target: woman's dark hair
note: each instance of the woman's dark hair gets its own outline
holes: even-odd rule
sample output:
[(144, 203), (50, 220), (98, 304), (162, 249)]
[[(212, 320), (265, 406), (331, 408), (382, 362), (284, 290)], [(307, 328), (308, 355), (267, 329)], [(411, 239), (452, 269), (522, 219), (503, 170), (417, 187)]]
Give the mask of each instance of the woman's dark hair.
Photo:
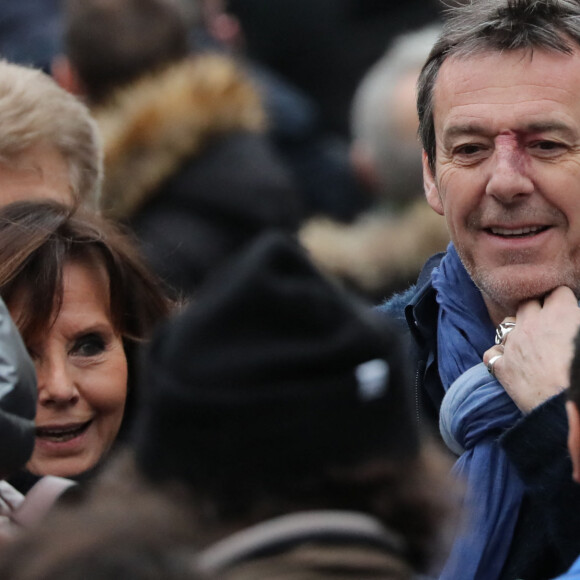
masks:
[(51, 201), (23, 201), (10, 204), (0, 209), (0, 295), (11, 310), (17, 300), (21, 307), (16, 323), (26, 343), (51, 326), (60, 312), (63, 298), (63, 272), (65, 265), (72, 261), (104, 269), (108, 277), (110, 314), (113, 326), (123, 338), (131, 378), (134, 374), (135, 350), (138, 343), (147, 338), (155, 325), (170, 312), (170, 304), (160, 282), (146, 266), (131, 237), (112, 222), (92, 212)]

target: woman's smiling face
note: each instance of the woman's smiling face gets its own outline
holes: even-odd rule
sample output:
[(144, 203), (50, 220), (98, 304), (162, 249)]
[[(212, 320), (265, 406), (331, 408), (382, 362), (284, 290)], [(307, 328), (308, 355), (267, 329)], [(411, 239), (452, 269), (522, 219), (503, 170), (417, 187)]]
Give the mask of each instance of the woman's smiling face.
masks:
[[(109, 280), (103, 267), (73, 261), (65, 265), (63, 273), (63, 297), (61, 309), (53, 325), (26, 343), (35, 365), (38, 379), (37, 429), (34, 452), (26, 467), (31, 472), (40, 475), (74, 476), (93, 468), (111, 447), (118, 434), (123, 419), (127, 390), (127, 363), (121, 335), (112, 324), (109, 305)], [(16, 322), (21, 308), (35, 308), (32, 304), (17, 303), (10, 311)]]

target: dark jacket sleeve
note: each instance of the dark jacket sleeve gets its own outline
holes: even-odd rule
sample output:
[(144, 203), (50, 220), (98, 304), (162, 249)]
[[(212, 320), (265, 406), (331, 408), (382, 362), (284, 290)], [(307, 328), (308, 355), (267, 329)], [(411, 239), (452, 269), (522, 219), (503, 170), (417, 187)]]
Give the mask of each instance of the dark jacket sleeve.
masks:
[(580, 486), (572, 481), (572, 466), (567, 447), (567, 419), (565, 409), (565, 393), (553, 397), (524, 417), (500, 438), (500, 443), (515, 466), (524, 484), (532, 508), (540, 511), (545, 525), (544, 534), (557, 553), (562, 567), (567, 568), (576, 558), (580, 552)]
[(0, 478), (4, 478), (23, 466), (31, 455), (34, 444), (34, 421), (36, 409), (36, 377), (34, 365), (28, 355), (27, 351), (3, 301), (0, 298), (0, 463)]

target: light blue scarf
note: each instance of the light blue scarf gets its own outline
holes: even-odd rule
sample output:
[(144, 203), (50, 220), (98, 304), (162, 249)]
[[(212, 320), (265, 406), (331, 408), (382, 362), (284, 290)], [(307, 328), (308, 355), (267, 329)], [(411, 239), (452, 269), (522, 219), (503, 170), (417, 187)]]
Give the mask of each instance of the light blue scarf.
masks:
[(494, 328), (480, 293), (464, 268), (453, 245), (450, 244), (446, 255), (432, 274), (432, 280), (440, 306), (438, 325), (438, 360), (440, 377), (446, 391), (440, 411), (440, 431), (448, 447), (459, 456), (453, 470), (467, 485), (465, 529), (456, 538), (451, 554), (440, 577), (446, 580), (493, 580), (499, 577), (509, 551), (523, 493), (523, 486), (514, 468), (497, 442), (498, 436), (517, 421), (521, 413), (499, 383), (490, 375), (482, 361), (483, 352), (493, 345)]
[(564, 574), (559, 576), (554, 580), (580, 580), (580, 557), (574, 563), (570, 569)]

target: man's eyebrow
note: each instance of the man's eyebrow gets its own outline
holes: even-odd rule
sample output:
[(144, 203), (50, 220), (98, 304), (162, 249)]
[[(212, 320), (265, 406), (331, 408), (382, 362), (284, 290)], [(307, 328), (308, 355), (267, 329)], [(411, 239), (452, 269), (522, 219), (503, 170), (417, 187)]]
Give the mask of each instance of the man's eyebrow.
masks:
[(455, 138), (468, 135), (486, 135), (489, 133), (482, 126), (476, 123), (467, 123), (463, 124), (454, 125), (444, 130), (443, 135), (443, 140), (446, 142)]
[[(525, 133), (532, 133), (555, 132), (559, 133), (566, 137), (574, 139), (578, 138), (578, 132), (568, 125), (559, 121), (549, 120), (551, 121), (544, 121), (532, 122), (516, 128), (516, 132)], [(455, 138), (470, 135), (477, 135), (486, 136), (490, 133), (483, 127), (476, 123), (467, 123), (452, 126), (445, 130), (443, 134), (443, 141), (447, 143)]]
[(557, 121), (547, 121), (543, 122), (533, 122), (523, 127), (523, 130), (531, 133), (554, 132), (562, 134), (571, 138), (577, 138), (578, 132), (567, 124)]

